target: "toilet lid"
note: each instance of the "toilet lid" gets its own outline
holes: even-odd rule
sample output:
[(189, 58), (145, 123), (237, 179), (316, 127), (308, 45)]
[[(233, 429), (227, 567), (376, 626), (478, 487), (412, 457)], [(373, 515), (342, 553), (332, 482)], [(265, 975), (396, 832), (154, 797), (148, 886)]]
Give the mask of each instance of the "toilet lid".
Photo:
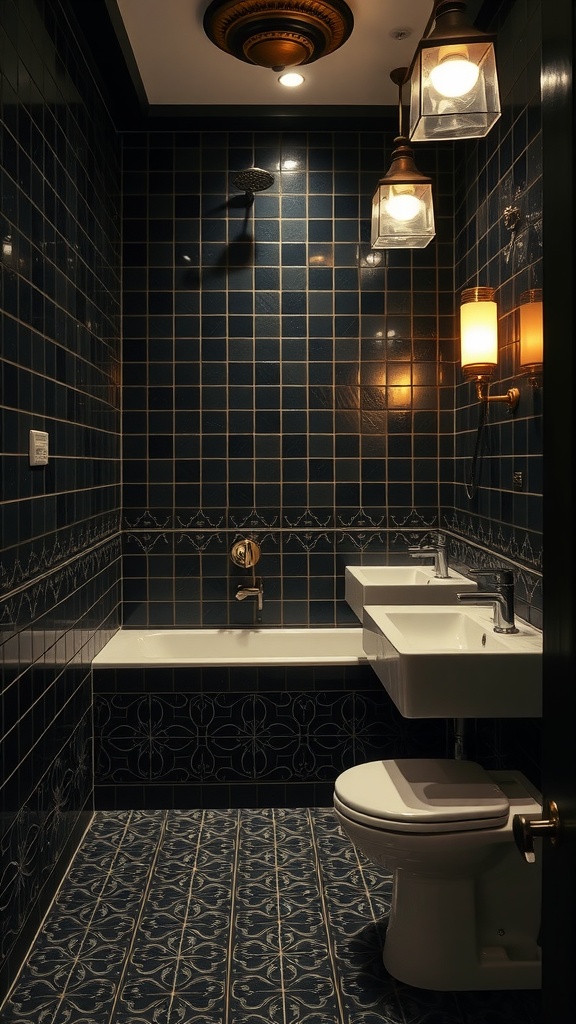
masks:
[(345, 816), (360, 823), (385, 830), (403, 832), (449, 832), (498, 827), (507, 824), (510, 805), (507, 798), (488, 773), (478, 763), (465, 761), (424, 759), (399, 759), (368, 762), (349, 769), (339, 776), (335, 784), (334, 806)]

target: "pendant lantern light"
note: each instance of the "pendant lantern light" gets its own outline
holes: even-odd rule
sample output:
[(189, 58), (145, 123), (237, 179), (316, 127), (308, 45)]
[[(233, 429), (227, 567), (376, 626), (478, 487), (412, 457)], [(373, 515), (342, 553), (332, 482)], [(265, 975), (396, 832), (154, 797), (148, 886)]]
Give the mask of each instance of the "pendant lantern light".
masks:
[(486, 136), (500, 116), (501, 112), (494, 46), (495, 36), (481, 32), (469, 23), (466, 17), (466, 3), (461, 0), (437, 0), (431, 20), (434, 24), (433, 30), (420, 41), (412, 66), (409, 137), (413, 141), (428, 141), (453, 140)]
[(401, 248), (424, 248), (435, 235), (434, 216), (431, 179), (417, 170), (414, 160), (414, 153), (406, 137), (402, 133), (402, 87), (407, 71), (406, 67), (391, 71), (390, 77), (399, 88), (399, 135), (395, 138), (390, 168), (379, 182), (372, 201), (372, 217), (371, 248), (376, 249)]

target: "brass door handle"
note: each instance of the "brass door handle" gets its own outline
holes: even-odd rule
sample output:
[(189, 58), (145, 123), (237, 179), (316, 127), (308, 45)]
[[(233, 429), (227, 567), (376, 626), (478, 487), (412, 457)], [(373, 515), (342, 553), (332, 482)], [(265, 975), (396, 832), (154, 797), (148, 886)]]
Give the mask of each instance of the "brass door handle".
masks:
[(513, 835), (517, 846), (527, 862), (534, 863), (536, 858), (534, 848), (534, 839), (541, 838), (549, 839), (553, 845), (557, 845), (560, 840), (561, 823), (557, 805), (554, 801), (549, 800), (545, 809), (549, 817), (540, 819), (531, 819), (522, 815), (514, 815), (513, 820)]

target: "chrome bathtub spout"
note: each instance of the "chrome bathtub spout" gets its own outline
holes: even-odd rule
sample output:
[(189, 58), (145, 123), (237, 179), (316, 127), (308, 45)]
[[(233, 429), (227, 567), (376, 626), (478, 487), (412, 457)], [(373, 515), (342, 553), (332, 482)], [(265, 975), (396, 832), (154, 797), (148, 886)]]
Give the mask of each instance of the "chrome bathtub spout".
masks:
[(441, 533), (434, 534), (432, 540), (425, 543), (429, 535), (425, 535), (419, 545), (408, 548), (408, 552), (412, 558), (421, 559), (433, 557), (434, 559), (435, 578), (449, 578), (448, 565), (448, 561), (445, 535)]
[(257, 601), (257, 608), (258, 612), (262, 612), (263, 608), (263, 581), (261, 577), (256, 577), (251, 585), (244, 586), (246, 585), (239, 584), (235, 596), (237, 600), (242, 601), (249, 597), (255, 597)]
[(494, 592), (482, 591), (456, 594), (457, 602), (478, 606), (492, 605), (493, 610), (494, 632), (499, 633), (512, 634), (520, 632), (515, 625), (514, 600), (514, 578), (511, 570), (497, 569), (490, 570), (475, 569), (469, 570), (469, 575), (479, 577), (491, 577), (495, 582)]

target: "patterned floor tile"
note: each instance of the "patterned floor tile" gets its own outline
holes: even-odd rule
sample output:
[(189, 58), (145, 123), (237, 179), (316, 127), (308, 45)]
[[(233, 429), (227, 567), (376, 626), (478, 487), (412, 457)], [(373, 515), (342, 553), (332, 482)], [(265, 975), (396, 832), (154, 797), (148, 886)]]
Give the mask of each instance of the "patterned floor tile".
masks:
[(392, 896), (391, 877), (365, 860), (342, 834), (330, 808), (97, 812), (11, 995), (0, 1012), (0, 1024), (537, 1024), (539, 995), (531, 992), (441, 993), (414, 989), (392, 980), (383, 966), (382, 952)]

